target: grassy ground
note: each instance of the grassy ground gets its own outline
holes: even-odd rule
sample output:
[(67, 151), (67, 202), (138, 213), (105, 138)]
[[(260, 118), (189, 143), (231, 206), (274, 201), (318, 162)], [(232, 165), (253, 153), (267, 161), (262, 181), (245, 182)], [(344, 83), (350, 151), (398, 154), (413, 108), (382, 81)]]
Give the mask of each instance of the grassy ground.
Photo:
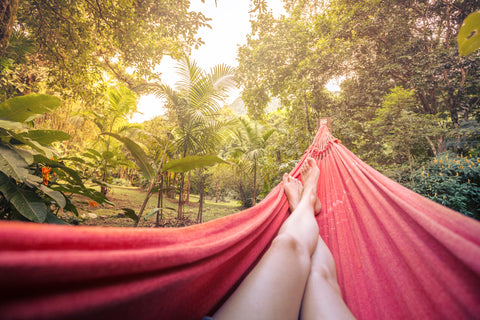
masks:
[[(137, 215), (146, 195), (145, 191), (134, 187), (126, 187), (114, 186), (107, 195), (109, 199), (115, 206), (102, 206), (91, 208), (85, 199), (77, 198), (73, 200), (79, 210), (79, 217), (70, 216), (64, 217), (73, 222), (82, 225), (100, 226), (131, 227), (134, 225), (134, 221), (126, 216), (122, 208), (129, 208), (134, 209)], [(178, 203), (178, 198), (175, 200), (164, 197), (164, 208), (172, 208), (170, 209), (164, 209), (163, 219), (161, 219), (159, 225), (163, 227), (173, 227), (189, 225), (197, 223), (198, 204), (199, 196), (190, 194), (190, 203), (184, 205), (184, 218), (180, 221), (176, 219)], [(204, 204), (203, 211), (203, 222), (205, 222), (237, 212), (241, 210), (239, 201), (232, 200), (228, 202), (221, 202), (215, 203), (215, 201), (207, 199)], [(148, 219), (141, 218), (139, 225), (141, 227), (155, 227), (156, 223), (156, 214)], [(158, 196), (155, 194), (150, 198), (143, 215), (145, 215), (153, 209), (157, 207)]]

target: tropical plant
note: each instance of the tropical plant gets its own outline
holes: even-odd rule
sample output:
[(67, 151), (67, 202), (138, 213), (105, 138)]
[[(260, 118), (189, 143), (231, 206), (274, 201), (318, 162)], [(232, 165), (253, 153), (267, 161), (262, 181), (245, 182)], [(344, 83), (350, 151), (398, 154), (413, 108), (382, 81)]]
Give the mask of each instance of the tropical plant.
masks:
[(394, 87), (385, 97), (381, 107), (376, 110), (376, 117), (369, 124), (375, 137), (381, 137), (381, 141), (380, 151), (377, 156), (381, 163), (391, 164), (392, 163), (399, 165), (403, 163), (408, 163), (412, 175), (417, 162), (422, 163), (431, 156), (444, 151), (443, 138), (446, 130), (442, 124), (442, 120), (438, 117), (433, 115), (420, 113), (420, 106), (415, 103), (415, 94), (414, 90), (407, 90), (402, 87)]
[(60, 104), (60, 98), (41, 94), (32, 95), (15, 97), (7, 100), (0, 104), (0, 218), (5, 219), (11, 219), (28, 220), (36, 222), (65, 223), (55, 215), (61, 210), (70, 211), (78, 215), (77, 209), (70, 199), (71, 195), (78, 194), (89, 198), (90, 203), (96, 205), (107, 202), (106, 198), (100, 193), (84, 185), (82, 176), (75, 170), (63, 164), (69, 159), (59, 158), (52, 147), (53, 143), (67, 140), (71, 137), (65, 132), (53, 130), (35, 130), (29, 127), (35, 118), (45, 113), (55, 110)]
[[(176, 55), (189, 48), (199, 46), (203, 42), (195, 35), (198, 29), (209, 24), (207, 18), (203, 14), (189, 10), (189, 1), (146, 0), (142, 1), (120, 0), (105, 0), (99, 1), (81, 0), (75, 1), (74, 5), (69, 1), (63, 0), (49, 1), (21, 1), (15, 0), (5, 2), (5, 11), (12, 12), (11, 23), (1, 25), (6, 27), (2, 35), (9, 35), (12, 28), (29, 35), (35, 46), (35, 53), (28, 63), (35, 66), (42, 65), (48, 68), (49, 75), (47, 79), (49, 88), (69, 88), (72, 95), (88, 98), (95, 91), (97, 82), (106, 72), (132, 88), (140, 83), (145, 76), (155, 76), (153, 71), (155, 66), (165, 54)], [(14, 2), (19, 10), (12, 10)], [(130, 66), (131, 72), (126, 71)]]
[[(217, 118), (220, 107), (220, 102), (226, 97), (226, 93), (235, 85), (233, 78), (233, 68), (226, 65), (216, 65), (207, 73), (201, 69), (195, 61), (191, 61), (188, 57), (184, 57), (180, 62), (177, 67), (180, 80), (174, 88), (158, 83), (151, 85), (155, 94), (160, 97), (166, 99), (167, 116), (176, 126), (173, 134), (175, 138), (174, 143), (180, 157), (184, 158), (188, 156), (198, 155), (207, 156), (215, 153), (220, 141), (225, 137), (222, 129), (228, 126), (229, 122)], [(182, 172), (180, 183), (180, 193), (178, 205), (178, 218), (182, 218), (182, 211), (184, 187), (184, 176)]]
[(258, 163), (260, 158), (263, 157), (266, 151), (267, 143), (269, 139), (275, 131), (272, 129), (266, 130), (257, 123), (251, 125), (249, 121), (244, 118), (240, 118), (240, 122), (241, 124), (240, 129), (235, 132), (235, 139), (237, 143), (237, 146), (233, 148), (231, 153), (234, 158), (244, 157), (252, 163), (251, 170), (253, 174), (253, 188), (252, 205), (256, 205), (257, 191), (257, 179)]
[[(138, 226), (139, 223), (149, 199), (155, 190), (158, 181), (161, 181), (159, 189), (163, 189), (163, 173), (167, 171), (170, 172), (178, 172), (183, 173), (201, 167), (213, 165), (225, 161), (215, 156), (190, 156), (179, 159), (166, 162), (166, 158), (169, 142), (165, 144), (164, 150), (160, 157), (152, 161), (146, 154), (140, 145), (127, 137), (112, 133), (103, 133), (106, 135), (112, 136), (123, 143), (133, 157), (144, 177), (148, 182), (147, 192), (146, 197), (140, 209), (138, 214), (135, 214), (135, 210), (130, 208), (123, 208), (127, 215), (135, 221), (135, 226)], [(158, 207), (145, 216), (148, 217), (164, 208)]]
[[(137, 125), (127, 123), (127, 117), (133, 114), (136, 110), (136, 94), (122, 84), (117, 86), (108, 88), (106, 94), (106, 104), (98, 106), (97, 110), (92, 112), (92, 119), (101, 132), (105, 132), (121, 134), (138, 127)], [(103, 194), (107, 194), (107, 188), (106, 184), (111, 176), (111, 169), (117, 167), (120, 163), (122, 156), (121, 150), (116, 150), (119, 152), (113, 152), (114, 150), (110, 136), (100, 135), (96, 138), (99, 144), (95, 148), (100, 151), (95, 152), (90, 149), (89, 153), (101, 161), (98, 168), (101, 173), (101, 179), (103, 183), (101, 191)], [(84, 156), (90, 156), (87, 152)]]
[(460, 55), (468, 55), (472, 53), (480, 48), (480, 11), (477, 11), (470, 14), (464, 21), (459, 31), (457, 38), (459, 50)]
[(478, 200), (480, 196), (480, 159), (469, 154), (465, 155), (457, 155), (453, 153), (443, 153), (427, 163), (420, 169), (415, 172), (414, 181), (412, 188), (415, 191), (435, 201), (460, 212), (475, 219), (480, 220), (480, 204)]

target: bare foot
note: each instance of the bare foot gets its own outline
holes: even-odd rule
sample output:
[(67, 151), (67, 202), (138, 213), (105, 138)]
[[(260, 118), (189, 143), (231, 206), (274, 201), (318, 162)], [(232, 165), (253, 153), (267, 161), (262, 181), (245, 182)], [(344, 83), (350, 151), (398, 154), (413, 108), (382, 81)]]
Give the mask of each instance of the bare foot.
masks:
[(315, 213), (320, 213), (322, 206), (317, 194), (317, 187), (320, 171), (317, 165), (315, 160), (309, 156), (305, 161), (300, 170), (303, 182), (304, 190), (303, 188), (302, 197), (308, 197), (308, 200), (312, 203)]
[(283, 177), (284, 188), (289, 204), (289, 206), (292, 213), (298, 205), (300, 201), (303, 189), (303, 187), (300, 181), (289, 175), (289, 174), (285, 173)]
[[(303, 191), (303, 186), (301, 182), (293, 177), (286, 173), (285, 173), (283, 177), (284, 188), (288, 199), (291, 212), (295, 210), (302, 197)], [(309, 179), (313, 179), (317, 182), (315, 182), (314, 186), (315, 190), (313, 190), (315, 197), (314, 210), (315, 214), (319, 214), (322, 208), (321, 203), (316, 194), (316, 188), (319, 174), (319, 170), (313, 158), (308, 158), (313, 161), (313, 165), (307, 158), (307, 162), (303, 165), (301, 169), (302, 177), (304, 180), (307, 179), (305, 175), (310, 176), (310, 173), (307, 173), (307, 171), (314, 170), (316, 169), (317, 173), (315, 173), (316, 177), (316, 181), (315, 178), (315, 176)]]

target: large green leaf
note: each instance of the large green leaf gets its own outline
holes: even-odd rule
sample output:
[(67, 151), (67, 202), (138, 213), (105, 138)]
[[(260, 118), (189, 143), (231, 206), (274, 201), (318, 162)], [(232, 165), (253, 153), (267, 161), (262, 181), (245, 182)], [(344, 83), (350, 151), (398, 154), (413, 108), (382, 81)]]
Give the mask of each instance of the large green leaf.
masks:
[(15, 151), (11, 149), (0, 145), (0, 171), (9, 176), (13, 178), (19, 182), (23, 182), (26, 180), (28, 173), (27, 169), (28, 165), (24, 158)]
[(30, 147), (34, 150), (44, 155), (49, 158), (53, 158), (53, 151), (49, 147), (41, 145), (41, 144), (21, 134), (16, 134), (12, 132), (11, 136), (20, 143), (26, 145)]
[(57, 216), (50, 212), (48, 212), (46, 218), (45, 222), (49, 223), (50, 224), (68, 225), (70, 224), (58, 218)]
[(23, 128), (23, 127), (22, 123), (18, 122), (11, 121), (5, 120), (0, 119), (0, 127), (5, 129), (12, 130), (16, 129), (19, 130)]
[(16, 97), (7, 100), (0, 104), (0, 118), (6, 120), (18, 122), (23, 122), (32, 120), (38, 115), (55, 110), (60, 105), (61, 101), (59, 98), (53, 96), (41, 94), (33, 94), (29, 95)]
[(52, 130), (30, 130), (24, 135), (32, 140), (36, 141), (41, 144), (48, 145), (54, 142), (59, 141), (69, 140), (71, 137), (68, 133), (62, 131)]
[(97, 150), (89, 148), (86, 149), (86, 150), (95, 156), (99, 157), (97, 158), (102, 158), (102, 156)]
[(65, 198), (61, 192), (53, 190), (49, 188), (43, 184), (40, 184), (40, 190), (54, 200), (62, 208), (64, 208), (66, 204), (66, 202)]
[(155, 178), (155, 171), (148, 161), (148, 158), (141, 147), (136, 143), (130, 139), (113, 133), (103, 133), (103, 134), (112, 136), (123, 143), (130, 152), (143, 174), (145, 178), (149, 181), (153, 181)]
[(184, 158), (170, 161), (164, 165), (163, 170), (173, 172), (184, 172), (203, 167), (214, 165), (218, 163), (225, 163), (227, 162), (217, 156), (213, 155), (208, 155), (206, 156), (188, 156)]
[(160, 208), (155, 208), (153, 209), (142, 218), (145, 220), (146, 220), (152, 216), (156, 213), (162, 209)]
[(102, 155), (103, 159), (109, 160), (113, 158), (114, 158), (115, 154), (113, 152), (109, 151), (106, 151), (102, 152)]
[(469, 54), (480, 48), (480, 11), (478, 11), (470, 14), (464, 21), (459, 31), (457, 38), (459, 50), (460, 55), (464, 56)]
[(8, 201), (12, 204), (19, 213), (28, 219), (35, 222), (44, 222), (48, 211), (46, 206), (40, 198), (32, 191), (23, 189), (15, 183), (10, 180), (6, 175), (0, 173), (0, 190)]
[(31, 165), (33, 163), (34, 159), (34, 155), (32, 150), (16, 148), (15, 151), (26, 161), (28, 165)]
[(138, 216), (133, 209), (127, 208), (122, 208), (123, 212), (124, 210), (125, 216), (126, 216), (136, 222), (138, 222), (139, 218)]

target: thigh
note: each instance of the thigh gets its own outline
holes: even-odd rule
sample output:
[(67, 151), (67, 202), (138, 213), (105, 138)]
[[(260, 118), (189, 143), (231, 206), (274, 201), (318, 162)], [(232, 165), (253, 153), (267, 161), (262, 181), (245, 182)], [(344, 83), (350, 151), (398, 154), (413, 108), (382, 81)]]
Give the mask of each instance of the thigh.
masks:
[(310, 274), (308, 278), (301, 310), (301, 320), (320, 319), (330, 319), (334, 320), (355, 319), (343, 300), (341, 292), (337, 280), (335, 261), (329, 249), (319, 236), (316, 249), (312, 257), (312, 265)]
[(295, 238), (287, 233), (277, 235), (271, 246), (256, 266), (214, 316), (214, 320), (231, 319), (298, 319), (303, 294), (310, 269), (310, 257), (307, 251)]

